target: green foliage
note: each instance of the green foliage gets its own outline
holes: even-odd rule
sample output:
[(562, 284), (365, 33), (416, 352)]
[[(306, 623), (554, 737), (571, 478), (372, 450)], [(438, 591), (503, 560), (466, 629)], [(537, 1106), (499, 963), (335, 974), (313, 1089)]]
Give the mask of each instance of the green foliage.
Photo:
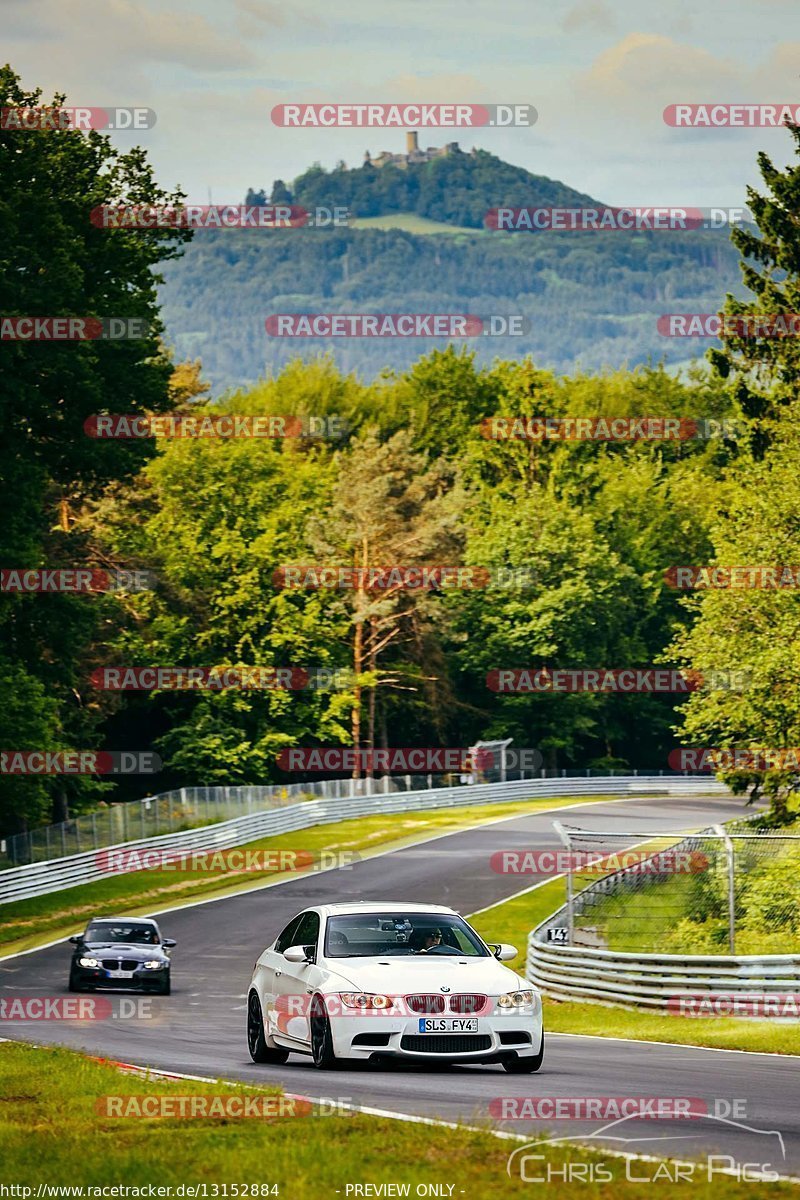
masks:
[(521, 336), (478, 337), (467, 341), (482, 364), (532, 355), (538, 364), (563, 373), (590, 372), (660, 360), (682, 364), (712, 343), (709, 339), (663, 337), (657, 330), (657, 317), (668, 312), (716, 312), (722, 292), (745, 293), (738, 280), (736, 252), (722, 232), (622, 233), (528, 233), (416, 234), (400, 229), (301, 229), (266, 231), (264, 237), (250, 230), (199, 232), (181, 260), (166, 265), (161, 296), (165, 325), (180, 357), (202, 356), (205, 373), (216, 389), (255, 385), (267, 365), (276, 372), (300, 353), (307, 357), (331, 349), (339, 369), (372, 380), (389, 368), (403, 372), (445, 340), (405, 338), (284, 338), (266, 335), (264, 323), (269, 314), (288, 312), (418, 312), (523, 315), (531, 325)]
[[(344, 207), (357, 218), (412, 211), (430, 219), (482, 230), (487, 211), (497, 207), (597, 205), (592, 198), (558, 182), (504, 162), (489, 152), (476, 150), (469, 154), (457, 151), (428, 162), (399, 167), (391, 164), (380, 168), (367, 165), (355, 169), (327, 172), (315, 165), (296, 179), (291, 190), (291, 201), (308, 209), (316, 207)], [(279, 179), (273, 191), (272, 200), (288, 198)]]
[[(713, 549), (710, 561), (723, 566), (794, 566), (800, 529), (800, 412), (798, 339), (794, 337), (748, 337), (732, 333), (725, 337), (724, 350), (714, 353), (712, 362), (749, 434), (736, 461), (730, 465), (715, 498), (708, 526)], [(685, 741), (704, 746), (779, 749), (800, 747), (800, 601), (796, 588), (777, 590), (749, 587), (736, 589), (708, 589), (686, 603), (691, 622), (678, 631), (671, 653), (695, 669), (734, 668), (751, 673), (752, 685), (742, 692), (695, 693), (687, 703), (682, 732)], [(747, 197), (759, 230), (735, 230), (732, 239), (745, 257), (742, 266), (745, 281), (756, 297), (745, 304), (728, 297), (728, 314), (795, 314), (800, 304), (800, 234), (795, 217), (800, 203), (800, 166), (797, 162), (780, 172), (764, 154), (758, 159), (767, 194), (750, 189)], [(800, 770), (777, 769), (722, 773), (738, 792), (769, 796), (776, 820), (790, 819), (800, 782)], [(800, 150), (800, 130), (791, 127), (795, 148)]]
[[(58, 132), (0, 132), (0, 310), (4, 315), (119, 317), (142, 319), (151, 331), (141, 340), (40, 343), (4, 340), (0, 365), (0, 484), (9, 511), (0, 536), (0, 563), (7, 568), (101, 566), (89, 532), (74, 522), (83, 505), (100, 495), (111, 481), (132, 478), (151, 452), (146, 442), (101, 442), (84, 435), (83, 422), (92, 414), (109, 409), (132, 413), (169, 408), (170, 361), (159, 346), (160, 324), (156, 299), (159, 263), (176, 253), (186, 234), (163, 229), (150, 232), (99, 229), (89, 219), (92, 208), (103, 203), (167, 203), (171, 198), (157, 186), (143, 154), (138, 148), (121, 155), (104, 135), (67, 130)], [(97, 744), (97, 709), (83, 698), (90, 648), (102, 628), (115, 621), (113, 606), (96, 596), (0, 595), (0, 661), (13, 698), (14, 714), (3, 712), (4, 745), (10, 748), (89, 748)], [(0, 777), (0, 820), (6, 829), (42, 818), (48, 797), (57, 815), (90, 800), (98, 786), (85, 778), (24, 780)], [(37, 107), (42, 93), (25, 91), (10, 67), (0, 68), (0, 106)]]
[[(330, 360), (293, 364), (252, 391), (223, 400), (222, 411), (277, 414), (340, 413), (350, 427), (342, 441), (186, 440), (166, 441), (133, 490), (108, 496), (93, 519), (110, 549), (153, 564), (159, 589), (130, 598), (133, 621), (97, 660), (116, 665), (356, 667), (357, 678), (339, 691), (178, 693), (120, 699), (109, 727), (120, 721), (153, 739), (169, 764), (162, 783), (258, 782), (277, 777), (276, 756), (283, 745), (350, 742), (354, 734), (352, 709), (359, 711), (362, 740), (404, 745), (466, 745), (489, 733), (546, 750), (549, 766), (613, 763), (651, 769), (666, 765), (674, 702), (666, 696), (501, 695), (487, 687), (487, 672), (502, 667), (649, 667), (662, 656), (670, 627), (683, 616), (663, 573), (681, 551), (708, 552), (701, 511), (727, 452), (702, 441), (676, 444), (527, 443), (486, 440), (483, 419), (501, 414), (724, 415), (725, 397), (705, 376), (680, 384), (661, 370), (561, 381), (527, 362), (478, 367), (472, 355), (453, 348), (424, 357), (407, 374), (368, 387), (338, 373)], [(526, 570), (527, 585), (387, 595), (279, 589), (272, 576), (280, 566), (314, 562), (345, 566), (437, 563)]]

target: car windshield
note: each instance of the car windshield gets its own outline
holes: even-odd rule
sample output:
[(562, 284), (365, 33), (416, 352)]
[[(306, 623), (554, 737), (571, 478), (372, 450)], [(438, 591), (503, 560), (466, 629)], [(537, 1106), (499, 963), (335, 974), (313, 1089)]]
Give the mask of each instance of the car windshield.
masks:
[(331, 958), (406, 956), (414, 955), (488, 957), (489, 952), (463, 919), (453, 914), (374, 912), (360, 912), (352, 914), (332, 916), (328, 919), (325, 940), (325, 956)]
[(90, 923), (84, 936), (84, 943), (101, 943), (157, 945), (159, 941), (158, 934), (152, 925), (140, 923), (126, 922), (122, 923)]

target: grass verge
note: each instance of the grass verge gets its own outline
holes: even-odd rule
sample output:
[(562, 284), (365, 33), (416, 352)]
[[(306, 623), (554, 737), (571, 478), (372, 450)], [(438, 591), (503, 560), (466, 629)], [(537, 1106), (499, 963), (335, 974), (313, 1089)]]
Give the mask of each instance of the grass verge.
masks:
[[(453, 1198), (531, 1197), (530, 1183), (506, 1176), (506, 1159), (519, 1143), (495, 1138), (489, 1132), (423, 1126), (375, 1116), (311, 1114), (268, 1118), (145, 1116), (106, 1116), (107, 1097), (122, 1098), (121, 1108), (141, 1109), (143, 1097), (169, 1097), (261, 1097), (277, 1095), (255, 1087), (142, 1078), (122, 1073), (108, 1065), (64, 1049), (41, 1049), (11, 1042), (0, 1044), (0, 1157), (4, 1183), (33, 1189), (22, 1200), (35, 1195), (38, 1186), (64, 1187), (63, 1195), (81, 1195), (73, 1190), (128, 1185), (127, 1196), (147, 1195), (148, 1184), (168, 1189), (160, 1195), (261, 1197), (274, 1195), (291, 1200), (356, 1195), (347, 1185), (394, 1184), (391, 1194), (415, 1196), (420, 1185), (437, 1185)], [(626, 1182), (625, 1161), (563, 1145), (539, 1149), (556, 1175), (547, 1192), (553, 1200), (574, 1196), (574, 1184), (563, 1180), (564, 1162), (581, 1163), (590, 1177), (603, 1162), (606, 1174), (601, 1182), (581, 1182), (580, 1195), (591, 1197), (623, 1196), (632, 1200), (652, 1196), (650, 1182)], [(707, 1200), (743, 1195), (740, 1182), (720, 1174), (709, 1180), (705, 1169), (691, 1182), (673, 1185), (672, 1193)], [(653, 1162), (636, 1164), (632, 1174), (648, 1179), (671, 1168)], [(791, 1195), (791, 1185), (772, 1184), (770, 1196)], [(613, 1194), (606, 1173), (613, 1172)]]
[[(547, 1031), (697, 1045), (706, 1047), (800, 1055), (800, 1024), (721, 1017), (686, 1017), (637, 1011), (596, 1004), (566, 1002), (544, 999), (544, 1020)], [(564, 880), (553, 880), (542, 886), (485, 910), (469, 920), (486, 940), (507, 942), (519, 947), (520, 957), (510, 965), (523, 973), (529, 931), (564, 902)]]
[[(291, 875), (281, 871), (235, 872), (210, 875), (201, 871), (145, 870), (112, 876), (102, 880), (23, 901), (0, 906), (0, 948), (8, 955), (72, 933), (92, 915), (144, 915), (202, 898), (233, 893)], [(257, 840), (240, 849), (273, 851), (301, 849), (310, 853), (318, 863), (325, 852), (346, 852), (354, 856), (398, 848), (424, 838), (465, 829), (498, 818), (517, 816), (581, 803), (581, 798), (573, 796), (467, 806), (449, 809), (370, 815)], [(592, 797), (589, 801), (601, 801), (610, 797)]]

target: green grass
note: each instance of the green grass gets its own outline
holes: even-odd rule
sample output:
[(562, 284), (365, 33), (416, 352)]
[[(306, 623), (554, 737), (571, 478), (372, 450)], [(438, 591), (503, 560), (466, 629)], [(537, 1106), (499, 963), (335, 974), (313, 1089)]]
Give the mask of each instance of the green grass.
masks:
[[(282, 1200), (319, 1200), (339, 1194), (345, 1200), (347, 1184), (409, 1184), (411, 1197), (419, 1184), (453, 1185), (452, 1198), (531, 1197), (531, 1184), (507, 1178), (505, 1160), (518, 1143), (499, 1139), (482, 1130), (436, 1128), (360, 1114), (263, 1118), (108, 1117), (99, 1112), (108, 1097), (180, 1096), (261, 1097), (277, 1093), (250, 1086), (142, 1079), (71, 1051), (5, 1043), (0, 1046), (0, 1158), (3, 1184), (96, 1187), (124, 1184), (132, 1187), (206, 1185), (209, 1198), (224, 1184), (239, 1186), (239, 1197), (255, 1185), (276, 1184)], [(626, 1183), (623, 1160), (570, 1147), (554, 1146), (541, 1151), (555, 1170), (566, 1162), (603, 1163), (614, 1173), (615, 1183), (582, 1183), (579, 1195), (607, 1200), (613, 1195), (638, 1200), (653, 1196), (649, 1183)], [(743, 1195), (740, 1183), (721, 1175), (709, 1182), (701, 1173), (694, 1182), (675, 1185), (670, 1194), (717, 1200)], [(575, 1196), (575, 1185), (556, 1179), (546, 1190), (552, 1200)], [(770, 1196), (790, 1195), (791, 1185), (772, 1184)], [(640, 1163), (634, 1174), (641, 1176), (656, 1171), (656, 1163)], [(336, 1076), (325, 1077), (329, 1096), (337, 1098)]]
[(596, 925), (608, 948), (622, 952), (643, 953), (656, 953), (664, 950), (666, 936), (674, 929), (678, 920), (686, 915), (695, 893), (695, 877), (688, 874), (676, 874), (664, 881), (653, 882), (635, 893), (621, 893), (605, 896), (596, 908), (586, 915), (587, 924)]
[(396, 229), (415, 234), (462, 234), (479, 235), (485, 232), (479, 229), (458, 226), (437, 221), (412, 213), (399, 213), (370, 217), (355, 218), (349, 222), (349, 227), (357, 229), (376, 229), (383, 230)]
[(709, 1017), (680, 1017), (597, 1005), (545, 1000), (545, 1026), (554, 1032), (657, 1041), (743, 1051), (800, 1055), (800, 1023), (774, 1022), (764, 1020)]
[[(555, 1032), (658, 1041), (718, 1048), (800, 1055), (800, 1024), (720, 1017), (690, 1017), (630, 1010), (608, 1005), (556, 1001), (544, 998), (544, 1020), (546, 1029)], [(487, 909), (469, 919), (485, 940), (506, 942), (518, 947), (521, 956), (509, 965), (524, 974), (528, 932), (564, 902), (564, 880), (554, 880), (530, 892)]]
[[(44, 941), (69, 935), (92, 915), (143, 915), (208, 896), (233, 893), (288, 876), (277, 871), (237, 872), (219, 875), (161, 870), (148, 870), (124, 874), (31, 899), (0, 906), (0, 944), (6, 954), (30, 948)], [(462, 829), (498, 818), (558, 808), (581, 802), (579, 797), (561, 797), (457, 807), (451, 809), (370, 815), (257, 840), (239, 849), (280, 850), (300, 849), (312, 852), (316, 858), (324, 851), (342, 851), (362, 855), (405, 845), (423, 838)], [(591, 797), (598, 801), (609, 797)]]

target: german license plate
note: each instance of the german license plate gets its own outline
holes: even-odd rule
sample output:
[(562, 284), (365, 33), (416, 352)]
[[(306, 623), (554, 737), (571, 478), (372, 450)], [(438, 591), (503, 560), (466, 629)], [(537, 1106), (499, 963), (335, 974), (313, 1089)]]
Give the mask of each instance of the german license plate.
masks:
[(465, 1033), (478, 1031), (478, 1018), (419, 1018), (419, 1033)]
[(110, 970), (108, 973), (109, 977), (114, 978), (130, 978), (133, 973), (128, 971), (122, 970)]

